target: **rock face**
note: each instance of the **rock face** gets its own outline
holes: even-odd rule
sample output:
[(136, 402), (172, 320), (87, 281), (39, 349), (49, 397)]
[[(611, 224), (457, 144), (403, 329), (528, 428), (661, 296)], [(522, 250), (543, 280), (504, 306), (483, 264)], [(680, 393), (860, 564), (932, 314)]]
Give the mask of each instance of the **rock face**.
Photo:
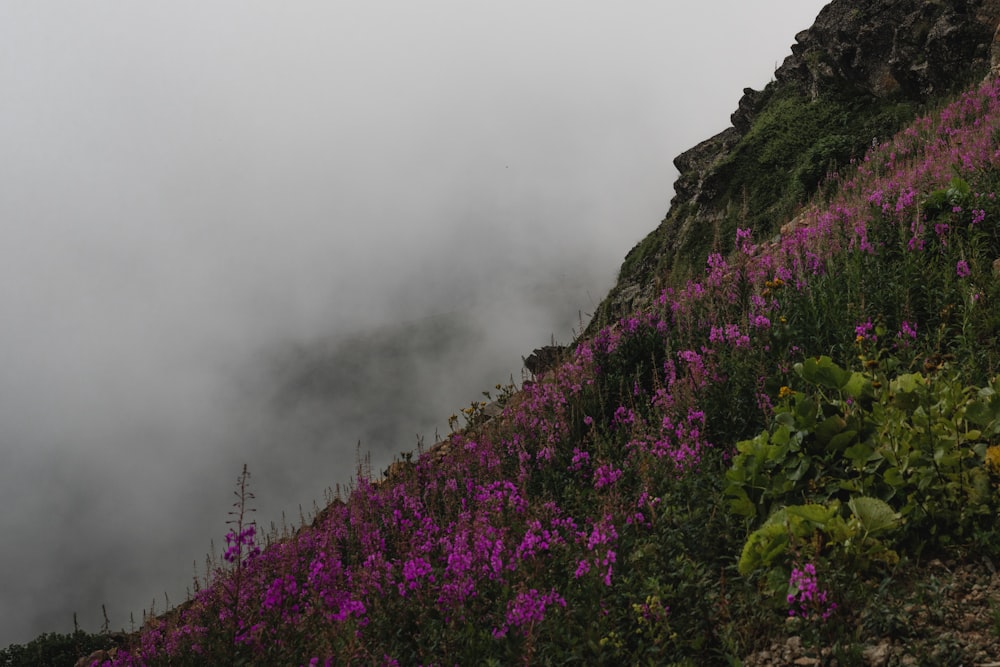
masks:
[(812, 28), (797, 35), (790, 56), (776, 74), (779, 81), (792, 81), (817, 97), (828, 86), (849, 86), (882, 97), (896, 93), (915, 99), (926, 99), (933, 95), (950, 89), (959, 73), (989, 62), (992, 40), (999, 17), (995, 2), (960, 0), (945, 2), (879, 0), (867, 3), (850, 0), (836, 0), (822, 10)]
[[(994, 40), (1000, 20), (1000, 0), (834, 0), (820, 12), (813, 26), (797, 34), (790, 54), (774, 74), (774, 80), (764, 91), (745, 89), (731, 118), (732, 126), (678, 156), (673, 162), (680, 173), (668, 214), (657, 230), (630, 252), (620, 272), (618, 283), (596, 313), (590, 329), (621, 317), (654, 297), (679, 260), (700, 268), (705, 246), (713, 242), (725, 252), (727, 235), (734, 232), (733, 211), (750, 206), (756, 234), (761, 237), (775, 233), (792, 216), (780, 206), (767, 207), (781, 199), (782, 184), (772, 179), (761, 189), (754, 182), (733, 184), (748, 165), (765, 164), (775, 153), (795, 151), (813, 161), (775, 160), (771, 170), (777, 173), (787, 172), (785, 188), (797, 187), (802, 201), (813, 193), (827, 167), (840, 165), (880, 138), (871, 132), (891, 133), (910, 118), (904, 115), (920, 104), (963, 88), (992, 70), (1000, 73), (1000, 44)], [(815, 143), (764, 143), (759, 137), (781, 125), (759, 128), (777, 114), (779, 106), (838, 105), (838, 122), (853, 113), (854, 131), (818, 137)], [(816, 109), (811, 117), (820, 129), (827, 131), (832, 124)], [(861, 117), (871, 113), (871, 122)]]

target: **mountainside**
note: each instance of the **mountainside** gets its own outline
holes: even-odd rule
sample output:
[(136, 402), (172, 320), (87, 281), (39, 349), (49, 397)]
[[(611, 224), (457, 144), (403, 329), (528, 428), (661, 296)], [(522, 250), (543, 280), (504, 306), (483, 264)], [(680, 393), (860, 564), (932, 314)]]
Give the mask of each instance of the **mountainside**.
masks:
[(757, 240), (773, 235), (820, 187), (828, 173), (843, 167), (912, 120), (927, 103), (963, 89), (988, 73), (995, 53), (994, 34), (1000, 19), (1000, 3), (995, 0), (936, 2), (916, 0), (861, 2), (854, 0), (834, 0), (821, 11), (812, 27), (796, 35), (792, 52), (774, 74), (774, 79), (762, 92), (746, 88), (731, 119), (733, 125), (678, 156), (674, 161), (680, 175), (674, 186), (675, 194), (665, 220), (626, 256), (616, 285), (597, 311), (589, 331), (651, 302), (666, 282), (681, 282), (702, 266), (709, 252), (732, 248), (737, 225), (753, 229)]
[[(137, 633), (112, 636), (81, 665), (257, 665), (647, 664), (652, 665), (995, 665), (1000, 652), (1000, 377), (1000, 79), (990, 75), (1000, 2), (834, 2), (804, 32), (767, 90), (745, 93), (732, 127), (678, 158), (678, 192), (666, 220), (626, 258), (618, 284), (585, 334), (569, 349), (546, 348), (531, 359), (532, 379), (497, 387), (452, 420), (453, 433), (427, 450), (402, 455), (384, 476), (365, 470), (307, 524), (263, 534), (253, 521), (250, 473), (240, 475), (224, 553), (210, 563), (191, 600), (161, 615), (150, 614)], [(34, 664), (27, 651), (6, 651), (0, 665)]]

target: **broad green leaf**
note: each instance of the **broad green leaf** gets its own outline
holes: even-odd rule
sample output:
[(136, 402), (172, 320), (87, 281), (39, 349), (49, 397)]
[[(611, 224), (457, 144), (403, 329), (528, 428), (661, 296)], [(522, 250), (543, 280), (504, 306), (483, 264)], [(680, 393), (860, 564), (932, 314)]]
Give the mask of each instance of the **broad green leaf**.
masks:
[(788, 543), (788, 534), (786, 528), (779, 524), (766, 524), (749, 535), (742, 551), (738, 564), (738, 571), (745, 576), (760, 567), (769, 565), (774, 558), (784, 552)]
[(851, 375), (847, 383), (843, 388), (843, 392), (848, 396), (857, 399), (873, 394), (872, 384), (870, 380), (865, 377), (862, 373), (854, 372)]
[(868, 534), (875, 534), (887, 530), (896, 526), (901, 517), (887, 503), (880, 499), (869, 497), (858, 497), (849, 500), (848, 505), (851, 511)]
[(777, 525), (784, 527), (788, 520), (786, 508), (782, 507), (777, 510), (770, 515), (763, 524), (764, 526)]
[(904, 374), (892, 381), (892, 391), (895, 395), (894, 404), (899, 408), (907, 412), (912, 412), (919, 406), (920, 402), (919, 392), (924, 388), (924, 378), (921, 374)]
[(853, 430), (847, 430), (833, 437), (828, 444), (828, 449), (835, 451), (840, 451), (849, 445), (857, 436), (857, 431)]
[(965, 415), (968, 420), (974, 424), (995, 433), (1000, 429), (1000, 403), (995, 395), (990, 396), (987, 400), (983, 400), (982, 392), (980, 392), (980, 398), (968, 404), (966, 408)]
[(771, 442), (776, 445), (781, 446), (787, 445), (789, 441), (790, 433), (788, 426), (780, 425), (771, 436)]
[(741, 516), (752, 518), (756, 516), (756, 508), (749, 498), (744, 496), (745, 497), (732, 499), (730, 502), (730, 509), (732, 513)]
[(766, 444), (768, 436), (766, 431), (760, 434), (760, 435), (753, 439), (739, 441), (736, 446), (739, 453), (744, 454), (753, 454), (756, 448), (761, 444)]
[(898, 467), (891, 467), (886, 470), (883, 475), (884, 481), (889, 485), (894, 488), (902, 486), (904, 483), (904, 479), (902, 473)]
[(844, 456), (851, 460), (855, 468), (863, 468), (870, 458), (874, 453), (874, 449), (867, 442), (860, 442), (844, 450)]
[(815, 421), (818, 410), (815, 401), (802, 395), (797, 395), (795, 408), (796, 422), (796, 426), (801, 429), (810, 430), (815, 426)]
[(815, 434), (818, 441), (822, 444), (826, 445), (836, 435), (842, 431), (846, 427), (847, 423), (841, 415), (833, 415), (826, 419), (816, 427)]
[(795, 366), (796, 372), (806, 381), (833, 389), (843, 389), (851, 379), (851, 373), (841, 368), (833, 362), (829, 356), (822, 356), (818, 358), (810, 358)]
[(801, 505), (789, 506), (785, 508), (788, 515), (802, 518), (820, 526), (824, 525), (837, 511), (836, 507), (831, 508), (820, 504)]

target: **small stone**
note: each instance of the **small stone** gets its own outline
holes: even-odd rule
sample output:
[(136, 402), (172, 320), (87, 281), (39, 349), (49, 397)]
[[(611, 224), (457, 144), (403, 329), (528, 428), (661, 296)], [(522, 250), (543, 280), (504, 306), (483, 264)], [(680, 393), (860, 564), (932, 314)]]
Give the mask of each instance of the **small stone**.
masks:
[(883, 667), (887, 664), (890, 653), (890, 643), (886, 640), (875, 646), (870, 646), (865, 648), (863, 652), (863, 657), (866, 664), (872, 667)]
[(814, 658), (808, 657), (803, 656), (798, 658), (793, 661), (793, 664), (802, 667), (810, 667), (816, 665), (820, 662), (818, 658)]

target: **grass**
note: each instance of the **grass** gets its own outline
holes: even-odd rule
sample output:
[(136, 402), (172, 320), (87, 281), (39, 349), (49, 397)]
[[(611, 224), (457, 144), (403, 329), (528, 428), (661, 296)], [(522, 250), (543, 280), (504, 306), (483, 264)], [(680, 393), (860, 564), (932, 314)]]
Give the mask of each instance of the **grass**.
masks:
[[(761, 229), (735, 227), (728, 252), (710, 254), (698, 275), (663, 290), (655, 305), (601, 328), (577, 342), (569, 359), (536, 381), (503, 391), (503, 413), (451, 434), (446, 443), (379, 481), (360, 470), (352, 488), (294, 534), (260, 536), (249, 521), (247, 475), (241, 476), (227, 554), (191, 600), (172, 614), (152, 617), (106, 665), (271, 664), (733, 664), (795, 631), (815, 655), (857, 655), (867, 636), (907, 631), (877, 610), (899, 608), (917, 564), (939, 556), (961, 561), (973, 554), (1000, 555), (1000, 536), (993, 527), (1000, 497), (990, 451), (1000, 442), (1000, 399), (992, 399), (1000, 354), (994, 342), (1000, 328), (1000, 287), (992, 266), (1000, 254), (1000, 83), (975, 88), (867, 152), (816, 202), (798, 213), (802, 225), (776, 242), (766, 242), (781, 219), (765, 220)], [(750, 511), (733, 511), (731, 485), (753, 439), (776, 462), (796, 462), (786, 475), (758, 475)], [(871, 443), (906, 441), (918, 480), (904, 471)], [(942, 661), (959, 661), (966, 647), (941, 639)], [(770, 548), (740, 562), (751, 535)], [(920, 547), (916, 531), (933, 531), (934, 540)]]

